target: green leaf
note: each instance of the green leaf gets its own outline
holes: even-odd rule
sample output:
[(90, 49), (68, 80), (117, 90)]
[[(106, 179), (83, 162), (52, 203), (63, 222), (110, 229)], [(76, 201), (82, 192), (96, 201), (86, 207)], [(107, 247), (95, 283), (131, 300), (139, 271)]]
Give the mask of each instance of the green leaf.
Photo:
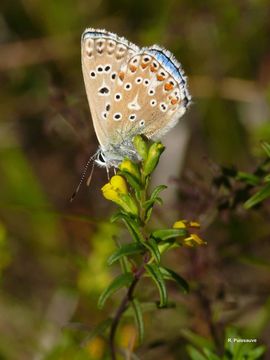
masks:
[(156, 187), (155, 188), (152, 193), (150, 197), (150, 200), (152, 200), (156, 198), (157, 198), (161, 191), (165, 190), (168, 187), (165, 185), (160, 185)]
[(157, 263), (160, 263), (160, 254), (158, 246), (155, 240), (156, 239), (150, 238), (144, 244), (150, 252), (153, 257)]
[(167, 240), (172, 238), (181, 237), (185, 237), (188, 235), (188, 231), (185, 229), (161, 229), (154, 231), (151, 235), (151, 237), (162, 240)]
[(180, 246), (180, 245), (177, 241), (173, 240), (166, 240), (168, 241), (159, 242), (158, 246), (160, 254), (162, 254), (170, 250), (171, 249), (175, 248), (179, 248)]
[(197, 350), (197, 349), (190, 345), (187, 346), (187, 351), (189, 355), (192, 360), (206, 360), (208, 359)]
[(121, 245), (108, 259), (107, 261), (108, 265), (112, 265), (115, 262), (119, 260), (124, 256), (128, 256), (133, 255), (140, 253), (142, 253), (144, 249), (140, 244), (136, 243), (131, 243), (129, 244)]
[(250, 198), (244, 203), (244, 208), (247, 209), (251, 208), (252, 207), (261, 202), (267, 198), (270, 197), (270, 183), (267, 183), (262, 189), (257, 192)]
[(163, 278), (158, 266), (155, 264), (146, 264), (145, 267), (148, 273), (151, 277), (155, 283), (158, 289), (160, 297), (160, 306), (162, 307), (166, 306), (168, 298), (167, 299), (167, 294), (166, 285)]
[(260, 178), (257, 176), (253, 174), (248, 173), (239, 171), (236, 176), (236, 180), (239, 180), (244, 182), (250, 185), (252, 185), (254, 186), (259, 184), (260, 182)]
[(152, 209), (155, 203), (162, 204), (162, 201), (158, 196), (160, 192), (167, 188), (167, 186), (163, 185), (158, 185), (153, 191), (149, 199), (143, 205), (144, 208), (146, 213), (146, 222), (148, 222), (150, 218), (152, 211)]
[(141, 306), (139, 301), (135, 298), (132, 301), (132, 307), (134, 314), (135, 321), (138, 331), (139, 339), (139, 343), (141, 344), (143, 343), (144, 333), (144, 327), (143, 316)]
[(263, 141), (261, 144), (262, 147), (266, 153), (269, 158), (270, 156), (270, 144), (268, 143), (269, 142)]
[(138, 243), (143, 244), (141, 245), (145, 246), (145, 240), (143, 236), (140, 231), (140, 229), (136, 221), (130, 217), (128, 215), (121, 212), (111, 218), (112, 223), (113, 222), (120, 219), (124, 222), (133, 239)]
[(172, 270), (165, 267), (159, 267), (161, 273), (164, 279), (172, 280), (176, 282), (185, 293), (188, 293), (189, 291), (189, 286), (185, 279), (184, 279), (178, 274)]
[(99, 298), (98, 303), (98, 308), (102, 309), (104, 305), (108, 298), (114, 294), (117, 291), (123, 287), (129, 286), (133, 280), (134, 278), (133, 274), (131, 273), (124, 273), (126, 274), (122, 274), (115, 278), (111, 283), (102, 293)]

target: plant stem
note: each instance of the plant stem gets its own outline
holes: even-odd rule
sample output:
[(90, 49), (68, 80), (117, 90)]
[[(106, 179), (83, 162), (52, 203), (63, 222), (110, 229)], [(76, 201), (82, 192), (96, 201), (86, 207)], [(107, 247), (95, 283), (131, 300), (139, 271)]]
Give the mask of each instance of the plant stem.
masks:
[(128, 289), (126, 294), (122, 300), (116, 313), (113, 319), (110, 331), (109, 345), (110, 345), (111, 356), (112, 360), (116, 360), (116, 356), (115, 339), (116, 331), (120, 321), (123, 314), (126, 310), (130, 301), (132, 301), (133, 297), (133, 293), (136, 286), (138, 282), (144, 273), (145, 272), (144, 263), (143, 264), (139, 269), (138, 269), (134, 275), (134, 278), (131, 284)]

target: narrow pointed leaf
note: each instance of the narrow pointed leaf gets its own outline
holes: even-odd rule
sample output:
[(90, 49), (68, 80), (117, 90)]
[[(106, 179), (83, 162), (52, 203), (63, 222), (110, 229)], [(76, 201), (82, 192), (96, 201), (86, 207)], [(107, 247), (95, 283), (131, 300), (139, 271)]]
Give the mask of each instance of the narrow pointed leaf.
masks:
[(140, 231), (140, 229), (136, 221), (128, 216), (128, 215), (122, 213), (118, 213), (116, 217), (115, 215), (111, 220), (113, 222), (119, 220), (119, 219), (123, 221), (132, 237), (135, 241), (143, 245), (145, 241)]
[(138, 331), (139, 343), (141, 344), (143, 343), (144, 333), (144, 327), (143, 316), (141, 306), (139, 301), (135, 298), (132, 301), (132, 307), (134, 314), (135, 321)]
[(157, 263), (160, 263), (160, 254), (158, 246), (154, 238), (149, 238), (147, 242), (144, 243), (147, 248), (150, 252), (153, 257)]
[(156, 187), (153, 191), (150, 197), (152, 199), (157, 197), (161, 191), (165, 190), (167, 187), (166, 185), (160, 185)]
[(158, 289), (160, 297), (160, 306), (162, 307), (166, 306), (168, 300), (167, 295), (166, 285), (158, 266), (155, 264), (146, 264), (145, 267), (148, 273), (155, 283)]
[(111, 296), (117, 291), (123, 287), (129, 286), (133, 280), (134, 278), (132, 273), (124, 273), (126, 274), (122, 274), (115, 278), (112, 282), (102, 293), (99, 298), (98, 303), (98, 307), (101, 308), (103, 307), (107, 299)]
[(189, 291), (189, 286), (185, 279), (184, 279), (178, 274), (172, 270), (165, 267), (159, 267), (160, 271), (164, 279), (175, 281), (185, 293), (188, 293)]
[(111, 265), (115, 262), (121, 259), (122, 257), (127, 256), (134, 255), (140, 253), (142, 253), (144, 249), (140, 244), (136, 243), (132, 243), (128, 244), (122, 245), (108, 258), (107, 262), (110, 266)]
[(161, 191), (167, 188), (167, 186), (163, 185), (159, 185), (161, 186), (157, 186), (152, 193), (149, 199), (149, 200), (146, 201), (143, 206), (144, 206), (145, 209), (148, 209), (148, 207), (154, 204), (156, 200), (157, 199), (161, 199), (158, 196)]
[(251, 208), (252, 207), (261, 202), (267, 198), (270, 197), (270, 183), (267, 183), (262, 189), (257, 192), (250, 198), (244, 203), (244, 208), (247, 209)]
[(152, 237), (158, 239), (163, 240), (167, 240), (173, 238), (187, 236), (188, 234), (187, 230), (185, 229), (161, 229), (154, 231), (151, 235)]

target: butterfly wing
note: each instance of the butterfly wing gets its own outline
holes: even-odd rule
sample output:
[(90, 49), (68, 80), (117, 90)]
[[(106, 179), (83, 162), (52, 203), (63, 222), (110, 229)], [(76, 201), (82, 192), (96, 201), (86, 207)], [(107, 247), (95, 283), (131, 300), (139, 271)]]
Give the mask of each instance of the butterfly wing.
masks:
[[(112, 106), (108, 115), (108, 128), (111, 133), (115, 133), (118, 137), (116, 142), (120, 143), (128, 139), (132, 139), (137, 134), (142, 133), (151, 139), (158, 139), (177, 123), (178, 119), (184, 114), (190, 102), (190, 97), (186, 83), (186, 78), (179, 64), (170, 52), (157, 46), (149, 48), (144, 48), (140, 52), (133, 55), (127, 62), (122, 64), (117, 81), (112, 94)], [(118, 129), (117, 133), (115, 130), (116, 126)]]
[(85, 86), (94, 126), (97, 137), (102, 148), (106, 148), (110, 142), (109, 137), (108, 117), (112, 104), (112, 97), (115, 92), (115, 88), (120, 69), (123, 64), (127, 63), (134, 54), (139, 51), (138, 47), (124, 39), (112, 33), (102, 30), (92, 29), (90, 28), (85, 30), (82, 36), (81, 46), (82, 56), (82, 67)]

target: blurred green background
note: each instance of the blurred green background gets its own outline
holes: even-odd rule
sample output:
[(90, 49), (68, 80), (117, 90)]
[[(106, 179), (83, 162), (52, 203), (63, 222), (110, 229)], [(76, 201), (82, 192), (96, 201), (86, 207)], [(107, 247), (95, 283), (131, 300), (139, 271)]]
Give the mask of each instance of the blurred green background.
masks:
[[(82, 77), (80, 62), (80, 35), (86, 27), (103, 28), (118, 34), (141, 46), (158, 43), (171, 50), (180, 61), (188, 77), (193, 104), (173, 133), (179, 135), (170, 142), (170, 133), (165, 139), (173, 168), (166, 170), (165, 175), (174, 191), (167, 196), (164, 192), (165, 207), (158, 210), (157, 222), (171, 224), (180, 218), (199, 219), (203, 227), (203, 237), (209, 243), (205, 248), (178, 250), (165, 259), (192, 284), (191, 294), (182, 296), (172, 284), (170, 297), (177, 302), (176, 308), (145, 315), (146, 343), (137, 351), (141, 359), (188, 359), (185, 349), (191, 331), (208, 339), (218, 338), (227, 325), (236, 325), (243, 336), (256, 338), (265, 345), (270, 339), (270, 268), (269, 263), (270, 247), (269, 202), (259, 209), (246, 212), (241, 206), (219, 212), (212, 186), (216, 167), (233, 165), (244, 171), (252, 171), (261, 160), (260, 140), (270, 140), (270, 2), (265, 0), (222, 0), (218, 1), (178, 0), (76, 0), (20, 0), (1, 0), (0, 11), (0, 276), (1, 286), (0, 309), (0, 359), (103, 359), (106, 355), (106, 342), (101, 336), (90, 341), (84, 339), (85, 333), (114, 310), (122, 294), (114, 298), (102, 312), (95, 305), (99, 294), (119, 269), (106, 267), (106, 258), (115, 248), (112, 236), (126, 236), (107, 220), (114, 209), (101, 195), (100, 188), (106, 181), (106, 171), (96, 168), (90, 189), (84, 186), (72, 204), (69, 200), (89, 155), (95, 152), (98, 144), (93, 129)], [(120, 345), (127, 346), (135, 331), (131, 321), (127, 317), (118, 334)], [(143, 298), (159, 298), (155, 290), (144, 284), (137, 292)], [(157, 177), (158, 184), (164, 180)], [(183, 145), (180, 151), (178, 141)]]

